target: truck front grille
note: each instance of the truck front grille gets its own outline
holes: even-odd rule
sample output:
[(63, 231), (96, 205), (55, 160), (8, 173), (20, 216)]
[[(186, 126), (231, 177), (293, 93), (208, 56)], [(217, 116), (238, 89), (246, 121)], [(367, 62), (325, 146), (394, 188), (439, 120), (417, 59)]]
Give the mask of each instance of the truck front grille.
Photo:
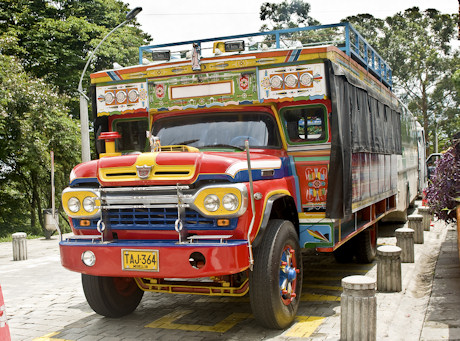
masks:
[[(107, 221), (108, 221), (112, 229), (135, 229), (174, 230), (174, 224), (178, 216), (177, 213), (177, 209), (165, 208), (147, 208), (145, 209), (133, 208), (131, 209), (121, 209), (109, 210), (107, 211), (108, 217)], [(206, 229), (216, 229), (218, 228), (216, 219), (208, 218), (201, 216), (198, 212), (191, 210), (185, 210), (183, 221), (184, 227), (190, 230), (197, 229), (201, 230)]]

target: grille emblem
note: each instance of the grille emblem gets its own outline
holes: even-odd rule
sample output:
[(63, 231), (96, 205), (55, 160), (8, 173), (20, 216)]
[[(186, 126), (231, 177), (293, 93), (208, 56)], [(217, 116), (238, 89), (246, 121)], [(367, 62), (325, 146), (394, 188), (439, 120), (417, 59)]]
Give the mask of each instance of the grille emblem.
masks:
[(143, 179), (147, 179), (149, 176), (152, 169), (152, 166), (142, 165), (144, 166), (136, 166), (137, 170), (137, 174), (139, 178)]

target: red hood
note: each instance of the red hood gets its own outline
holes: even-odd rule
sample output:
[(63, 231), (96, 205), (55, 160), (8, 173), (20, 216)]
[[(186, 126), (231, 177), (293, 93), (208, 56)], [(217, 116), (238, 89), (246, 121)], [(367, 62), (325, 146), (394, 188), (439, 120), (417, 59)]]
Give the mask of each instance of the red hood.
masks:
[[(241, 171), (247, 170), (246, 153), (224, 152), (160, 152), (158, 153), (146, 153), (134, 155), (128, 155), (113, 157), (106, 157), (76, 166), (73, 171), (74, 178), (97, 178), (102, 186), (133, 186), (162, 185), (189, 184), (195, 182), (200, 175), (209, 178), (214, 176), (222, 179), (222, 175), (232, 180)], [(283, 166), (280, 157), (263, 153), (251, 153), (251, 168), (256, 169), (279, 169)], [(140, 179), (137, 167), (152, 167), (147, 179)], [(279, 154), (280, 150), (274, 153)], [(273, 149), (268, 152), (273, 153)]]

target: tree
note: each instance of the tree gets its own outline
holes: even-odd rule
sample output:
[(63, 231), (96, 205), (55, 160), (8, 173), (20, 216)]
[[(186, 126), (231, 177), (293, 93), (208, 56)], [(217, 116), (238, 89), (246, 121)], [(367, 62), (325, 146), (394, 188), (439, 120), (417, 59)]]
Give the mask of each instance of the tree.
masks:
[[(278, 4), (266, 2), (262, 4), (260, 11), (260, 20), (269, 22), (263, 24), (259, 31), (287, 29), (292, 28), (320, 25), (320, 22), (313, 18), (309, 15), (310, 9), (310, 4), (301, 0), (286, 0)], [(300, 43), (302, 46), (315, 45), (327, 42), (336, 41), (342, 37), (339, 30), (334, 28), (329, 28), (318, 30), (306, 31), (284, 34), (280, 41), (287, 47), (297, 47)], [(273, 43), (275, 37), (267, 37), (264, 42), (269, 45)]]
[[(88, 57), (91, 52), (106, 34), (113, 28), (124, 21), (128, 8), (126, 4), (118, 0), (36, 0), (32, 1), (22, 0), (5, 0), (0, 2), (0, 35), (7, 36), (17, 41), (17, 46), (2, 49), (2, 53), (18, 57), (26, 72), (57, 86), (59, 92), (68, 95), (71, 102), (70, 106), (73, 117), (79, 117), (77, 88), (81, 73)], [(111, 68), (114, 61), (125, 66), (138, 63), (138, 46), (147, 44), (151, 40), (150, 36), (140, 30), (135, 20), (115, 31), (101, 47), (88, 72)], [(87, 74), (84, 88), (88, 89), (89, 78)]]
[(29, 232), (37, 234), (44, 229), (43, 208), (51, 207), (50, 174), (50, 151), (54, 150), (56, 157), (56, 192), (60, 193), (68, 182), (68, 175), (79, 158), (79, 129), (75, 121), (69, 116), (66, 104), (68, 99), (51, 86), (25, 72), (15, 57), (0, 55), (0, 225), (2, 233), (11, 232), (19, 228), (23, 228)]
[(410, 109), (421, 119), (429, 142), (429, 147), (434, 144), (434, 133), (436, 122), (445, 122), (439, 125), (446, 139), (454, 133), (453, 128), (458, 127), (459, 103), (458, 90), (454, 90), (452, 77), (454, 73), (460, 67), (458, 50), (452, 50), (451, 42), (455, 37), (456, 31), (457, 15), (443, 14), (433, 8), (422, 12), (416, 6), (382, 20), (367, 14), (348, 17), (343, 20), (351, 22), (378, 51), (391, 66), (393, 70), (393, 79), (395, 92), (408, 104)]

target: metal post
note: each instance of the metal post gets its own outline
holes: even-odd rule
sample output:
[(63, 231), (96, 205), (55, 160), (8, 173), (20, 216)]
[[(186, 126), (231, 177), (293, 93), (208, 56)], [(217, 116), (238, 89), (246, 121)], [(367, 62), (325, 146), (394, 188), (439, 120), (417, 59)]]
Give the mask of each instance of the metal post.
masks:
[(90, 153), (89, 123), (88, 114), (88, 98), (83, 90), (82, 84), (83, 78), (90, 63), (94, 57), (95, 53), (105, 40), (117, 29), (125, 24), (136, 16), (142, 9), (141, 7), (136, 7), (126, 15), (126, 20), (117, 26), (113, 29), (103, 38), (92, 52), (88, 59), (86, 64), (81, 75), (78, 87), (78, 91), (80, 95), (80, 113), (81, 135), (82, 158), (82, 162), (87, 162), (91, 160)]

